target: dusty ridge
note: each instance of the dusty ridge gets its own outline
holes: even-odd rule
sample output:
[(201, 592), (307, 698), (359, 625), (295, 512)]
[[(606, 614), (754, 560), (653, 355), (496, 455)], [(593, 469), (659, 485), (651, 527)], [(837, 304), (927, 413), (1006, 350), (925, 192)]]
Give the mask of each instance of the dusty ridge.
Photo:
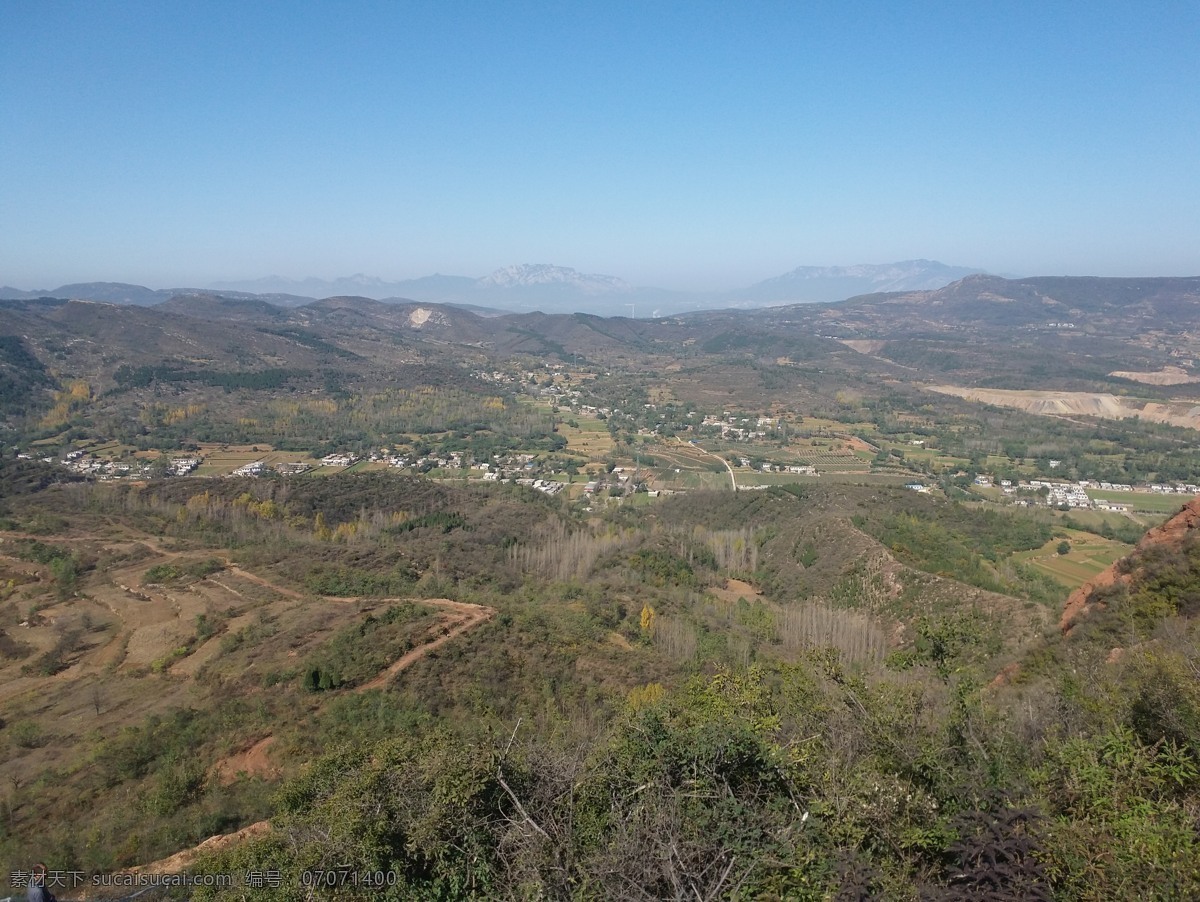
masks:
[(1109, 393), (986, 389), (944, 385), (925, 385), (926, 389), (943, 394), (953, 395), (969, 401), (1016, 409), (1035, 414), (1049, 416), (1091, 416), (1109, 419), (1123, 419), (1133, 417), (1152, 422), (1156, 422), (1196, 429), (1200, 429), (1200, 408), (1190, 402), (1170, 403), (1144, 402), (1118, 397)]
[(216, 852), (249, 839), (264, 835), (270, 832), (271, 828), (269, 821), (260, 821), (234, 832), (212, 836), (195, 846), (181, 851), (169, 857), (151, 863), (130, 868), (127, 872), (151, 875), (180, 873), (192, 865), (200, 854), (211, 852)]
[[(1153, 546), (1160, 545), (1177, 551), (1188, 536), (1200, 527), (1200, 496), (1183, 505), (1180, 511), (1165, 523), (1148, 531), (1136, 546), (1135, 553), (1142, 552)], [(1118, 571), (1119, 560), (1072, 592), (1069, 596), (1058, 625), (1063, 634), (1069, 633), (1077, 620), (1090, 609), (1089, 600), (1094, 592), (1114, 585), (1127, 583), (1130, 577)]]
[(1115, 371), (1107, 374), (1112, 377), (1122, 378), (1147, 384), (1162, 386), (1166, 386), (1200, 382), (1200, 377), (1193, 376), (1180, 367), (1174, 366), (1164, 366), (1160, 371), (1150, 372)]

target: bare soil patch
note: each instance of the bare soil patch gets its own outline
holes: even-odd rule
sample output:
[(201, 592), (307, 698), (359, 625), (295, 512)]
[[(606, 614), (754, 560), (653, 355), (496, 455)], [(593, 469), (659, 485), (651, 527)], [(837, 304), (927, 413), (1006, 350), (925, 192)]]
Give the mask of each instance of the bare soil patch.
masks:
[(268, 833), (272, 830), (269, 821), (261, 821), (231, 833), (213, 836), (194, 847), (187, 849), (167, 858), (145, 865), (130, 869), (132, 873), (153, 874), (179, 873), (190, 867), (201, 853), (215, 852)]
[(762, 593), (751, 584), (745, 581), (731, 578), (726, 580), (724, 586), (719, 588), (710, 588), (708, 592), (724, 602), (732, 604), (743, 598), (750, 600), (760, 597)]
[(851, 339), (844, 339), (839, 341), (844, 345), (862, 354), (871, 356), (876, 355), (882, 350), (887, 341), (881, 340)]
[(1193, 376), (1180, 367), (1172, 366), (1165, 366), (1160, 371), (1152, 372), (1115, 371), (1107, 374), (1112, 377), (1121, 378), (1146, 384), (1164, 386), (1184, 384), (1200, 382), (1200, 377)]
[(945, 385), (928, 385), (927, 389), (940, 393), (956, 396), (970, 401), (1017, 409), (1030, 413), (1049, 416), (1089, 416), (1111, 419), (1139, 418), (1145, 420), (1196, 429), (1200, 429), (1200, 408), (1189, 402), (1169, 403), (1145, 402), (1103, 393), (1042, 391), (971, 388)]
[(275, 742), (275, 736), (267, 736), (248, 748), (217, 763), (212, 770), (212, 775), (223, 785), (229, 785), (236, 781), (240, 775), (256, 776), (270, 779), (279, 775), (279, 769), (272, 761), (269, 754), (271, 748)]

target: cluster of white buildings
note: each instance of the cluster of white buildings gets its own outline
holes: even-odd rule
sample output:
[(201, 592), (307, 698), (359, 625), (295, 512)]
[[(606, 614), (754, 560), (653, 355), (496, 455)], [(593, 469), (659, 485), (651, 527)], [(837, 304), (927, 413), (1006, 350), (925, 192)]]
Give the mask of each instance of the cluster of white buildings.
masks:
[[(73, 472), (103, 481), (122, 478), (145, 479), (155, 475), (154, 466), (158, 462), (140, 458), (119, 461), (87, 454), (84, 450), (74, 450), (65, 455), (62, 462), (65, 467)], [(165, 475), (176, 477), (188, 475), (200, 465), (201, 459), (188, 457), (186, 458), (173, 458), (168, 461)], [(53, 462), (53, 458), (44, 458), (44, 462)]]
[(404, 469), (412, 467), (427, 469), (460, 469), (465, 466), (462, 453), (455, 451), (445, 455), (431, 456), (415, 456), (394, 454), (384, 450), (370, 454), (369, 460), (376, 462), (384, 462), (390, 467), (398, 469)]
[(187, 475), (199, 467), (201, 462), (200, 458), (189, 457), (187, 458), (174, 458), (170, 460), (167, 471), (170, 476), (182, 477)]
[(819, 475), (815, 466), (809, 465), (792, 465), (763, 463), (760, 468), (762, 472), (767, 473), (773, 472), (815, 476)]
[[(122, 462), (91, 456), (80, 456), (65, 462), (66, 467), (74, 472), (104, 481), (122, 478), (147, 478), (152, 474), (149, 461)], [(50, 462), (52, 458), (45, 461)]]
[[(477, 371), (472, 374), (482, 381), (497, 384), (519, 384), (526, 387), (531, 393), (558, 404), (564, 404), (575, 409), (581, 396), (579, 391), (552, 378), (567, 372), (569, 368), (562, 364), (546, 364), (542, 371), (526, 371), (519, 374), (496, 371)], [(581, 412), (588, 413), (585, 407)]]
[[(1089, 489), (1110, 492), (1173, 494), (1192, 496), (1200, 494), (1200, 486), (1193, 484), (1157, 484), (1137, 485), (1094, 480), (1079, 480), (1075, 482), (1054, 482), (1042, 480), (1020, 481), (1014, 485), (1010, 479), (1001, 479), (996, 483), (1007, 496), (1022, 491), (1028, 492), (1047, 489), (1046, 503), (1052, 506), (1062, 505), (1120, 512), (1128, 511), (1132, 505), (1107, 500), (1093, 499), (1086, 493)], [(994, 484), (992, 477), (981, 474), (974, 479), (975, 486), (990, 487)]]
[(773, 426), (775, 422), (772, 418), (757, 418), (753, 424), (748, 417), (739, 418), (728, 414), (723, 418), (710, 415), (702, 419), (701, 426), (720, 427), (721, 438), (743, 441), (748, 441), (758, 438), (765, 438), (767, 434), (766, 428)]
[[(820, 475), (815, 466), (798, 464), (776, 464), (769, 462), (764, 462), (755, 469), (765, 473), (784, 473), (817, 476)], [(752, 461), (746, 457), (738, 457), (738, 464), (744, 468), (752, 468)]]
[(606, 487), (621, 489), (625, 494), (634, 490), (633, 478), (636, 471), (623, 467), (614, 467), (608, 479), (600, 479), (589, 481), (584, 488), (585, 494), (594, 495)]
[(1073, 508), (1089, 508), (1093, 506), (1092, 500), (1087, 494), (1084, 486), (1076, 483), (1054, 483), (1037, 480), (1031, 480), (1028, 485), (1035, 490), (1046, 488), (1048, 492), (1046, 499), (1047, 504), (1054, 506), (1066, 505)]
[(548, 495), (557, 495), (563, 491), (565, 484), (563, 483), (551, 480), (526, 478), (518, 478), (514, 480), (516, 484), (521, 485), (529, 486)]
[(1173, 485), (1161, 484), (1149, 484), (1149, 492), (1163, 494), (1178, 494), (1193, 495), (1200, 494), (1200, 487), (1193, 484), (1177, 484)]

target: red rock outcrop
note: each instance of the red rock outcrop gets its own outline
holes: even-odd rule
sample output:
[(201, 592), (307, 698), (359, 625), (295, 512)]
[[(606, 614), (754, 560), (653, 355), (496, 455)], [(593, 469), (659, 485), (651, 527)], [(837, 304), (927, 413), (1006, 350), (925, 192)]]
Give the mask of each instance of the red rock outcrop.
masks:
[[(1136, 552), (1143, 552), (1153, 546), (1159, 545), (1178, 551), (1188, 536), (1200, 528), (1200, 496), (1185, 504), (1177, 514), (1160, 526), (1149, 530), (1136, 546)], [(1090, 609), (1089, 599), (1095, 591), (1114, 585), (1128, 582), (1130, 575), (1119, 573), (1118, 562), (1072, 592), (1065, 605), (1059, 625), (1064, 635), (1069, 633), (1075, 622)]]

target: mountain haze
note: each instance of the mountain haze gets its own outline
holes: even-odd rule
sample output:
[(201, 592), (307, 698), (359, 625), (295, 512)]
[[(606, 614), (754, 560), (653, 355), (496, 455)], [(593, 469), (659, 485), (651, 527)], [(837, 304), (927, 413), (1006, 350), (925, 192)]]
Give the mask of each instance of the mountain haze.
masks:
[(177, 297), (221, 297), (243, 300), (261, 300), (282, 307), (297, 307), (325, 297), (362, 297), (393, 303), (416, 302), (459, 305), (505, 311), (560, 313), (582, 312), (605, 316), (655, 317), (708, 309), (761, 307), (792, 303), (829, 302), (875, 292), (918, 291), (940, 288), (977, 270), (918, 259), (891, 264), (836, 267), (802, 267), (743, 289), (725, 292), (686, 292), (631, 284), (613, 275), (583, 273), (573, 268), (548, 264), (524, 264), (502, 267), (481, 278), (438, 274), (407, 280), (389, 281), (360, 273), (328, 281), (311, 277), (299, 280), (273, 276), (251, 280), (215, 282), (205, 288), (153, 289), (138, 285), (109, 282), (74, 283), (49, 290), (28, 291), (7, 286), (0, 288), (0, 298), (29, 301), (43, 296), (153, 307)]
[(289, 280), (274, 276), (254, 281), (213, 283), (213, 291), (272, 292), (317, 297), (349, 295), (385, 300), (397, 297), (428, 303), (457, 303), (517, 311), (541, 310), (548, 313), (583, 312), (609, 316), (621, 315), (654, 316), (728, 307), (750, 308), (796, 302), (828, 302), (879, 291), (916, 291), (940, 288), (979, 270), (926, 260), (914, 260), (888, 264), (835, 267), (802, 267), (743, 289), (725, 292), (689, 292), (634, 285), (612, 275), (582, 273), (572, 268), (548, 264), (525, 264), (504, 267), (480, 278), (438, 274), (415, 279), (388, 282), (360, 274), (336, 280)]
[(929, 260), (911, 260), (890, 264), (823, 267), (802, 266), (782, 275), (760, 282), (741, 292), (732, 293), (758, 305), (804, 302), (832, 302), (859, 295), (882, 292), (934, 290), (981, 271), (975, 269), (952, 266)]

